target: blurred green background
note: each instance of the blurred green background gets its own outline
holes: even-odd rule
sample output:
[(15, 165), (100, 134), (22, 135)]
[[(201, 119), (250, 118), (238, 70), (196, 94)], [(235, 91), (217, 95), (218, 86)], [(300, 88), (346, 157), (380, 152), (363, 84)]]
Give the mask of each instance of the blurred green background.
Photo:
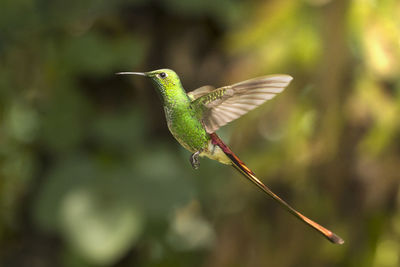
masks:
[[(2, 0), (0, 4), (0, 267), (185, 266), (400, 266), (400, 118), (400, 2), (396, 0), (301, 0), (238, 1), (120, 0)], [(175, 69), (188, 91), (206, 84), (221, 86), (266, 74), (287, 73), (295, 80), (283, 94), (218, 131), (221, 136), (263, 181), (301, 212), (342, 236), (347, 242), (342, 246), (333, 245), (295, 219), (229, 167), (204, 159), (199, 170), (193, 170), (188, 160), (190, 153), (181, 148), (168, 131), (160, 102), (150, 82), (141, 77), (119, 77), (113, 74), (119, 71), (147, 71), (164, 67)]]

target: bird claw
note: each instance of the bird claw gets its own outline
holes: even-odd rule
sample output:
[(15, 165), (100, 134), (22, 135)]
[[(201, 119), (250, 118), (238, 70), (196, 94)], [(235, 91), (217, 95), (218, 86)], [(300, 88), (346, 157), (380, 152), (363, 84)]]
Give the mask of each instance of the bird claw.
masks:
[(198, 157), (200, 153), (200, 151), (198, 151), (194, 153), (190, 156), (190, 162), (192, 166), (194, 169), (198, 169), (200, 165), (200, 163)]

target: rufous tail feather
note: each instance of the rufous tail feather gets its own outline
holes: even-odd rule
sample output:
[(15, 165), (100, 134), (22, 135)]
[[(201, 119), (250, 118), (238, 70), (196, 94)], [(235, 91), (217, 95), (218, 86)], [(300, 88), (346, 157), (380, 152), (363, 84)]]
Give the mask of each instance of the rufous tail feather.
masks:
[(276, 201), (288, 211), (300, 220), (321, 234), (326, 238), (333, 243), (338, 244), (343, 244), (344, 240), (337, 235), (310, 219), (300, 213), (293, 208), (286, 202), (274, 193), (256, 177), (254, 173), (234, 154), (228, 146), (224, 144), (217, 134), (213, 133), (212, 132), (211, 137), (213, 144), (219, 146), (230, 160), (232, 161), (232, 166), (245, 176), (249, 180), (255, 184), (260, 189), (271, 197)]

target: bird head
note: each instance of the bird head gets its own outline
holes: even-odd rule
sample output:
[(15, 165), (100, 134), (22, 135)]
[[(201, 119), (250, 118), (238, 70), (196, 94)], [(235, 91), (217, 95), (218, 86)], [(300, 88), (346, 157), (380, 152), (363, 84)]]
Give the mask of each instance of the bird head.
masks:
[(181, 83), (179, 77), (173, 70), (167, 69), (158, 69), (160, 70), (156, 70), (147, 72), (120, 72), (115, 74), (122, 75), (137, 75), (144, 76), (150, 79), (158, 90), (161, 95), (164, 99), (170, 94), (175, 92), (176, 88), (182, 88)]

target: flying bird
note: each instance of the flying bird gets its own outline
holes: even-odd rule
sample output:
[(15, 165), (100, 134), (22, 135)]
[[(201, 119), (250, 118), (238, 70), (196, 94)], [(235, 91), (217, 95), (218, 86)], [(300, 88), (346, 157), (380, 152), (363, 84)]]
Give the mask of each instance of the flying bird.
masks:
[(343, 244), (344, 240), (329, 230), (303, 215), (274, 193), (262, 182), (255, 175), (232, 151), (218, 136), (215, 131), (226, 124), (236, 119), (279, 94), (287, 87), (292, 80), (292, 76), (281, 74), (264, 76), (217, 88), (210, 86), (203, 86), (191, 92), (186, 93), (177, 74), (171, 69), (160, 69), (148, 72), (119, 72), (118, 75), (139, 75), (147, 77), (151, 80), (160, 96), (165, 113), (168, 128), (177, 141), (185, 148), (191, 152), (190, 161), (194, 169), (199, 168), (199, 157), (206, 157), (224, 164), (232, 166), (265, 193), (271, 197), (289, 212), (306, 224), (314, 229), (330, 241), (337, 244)]

